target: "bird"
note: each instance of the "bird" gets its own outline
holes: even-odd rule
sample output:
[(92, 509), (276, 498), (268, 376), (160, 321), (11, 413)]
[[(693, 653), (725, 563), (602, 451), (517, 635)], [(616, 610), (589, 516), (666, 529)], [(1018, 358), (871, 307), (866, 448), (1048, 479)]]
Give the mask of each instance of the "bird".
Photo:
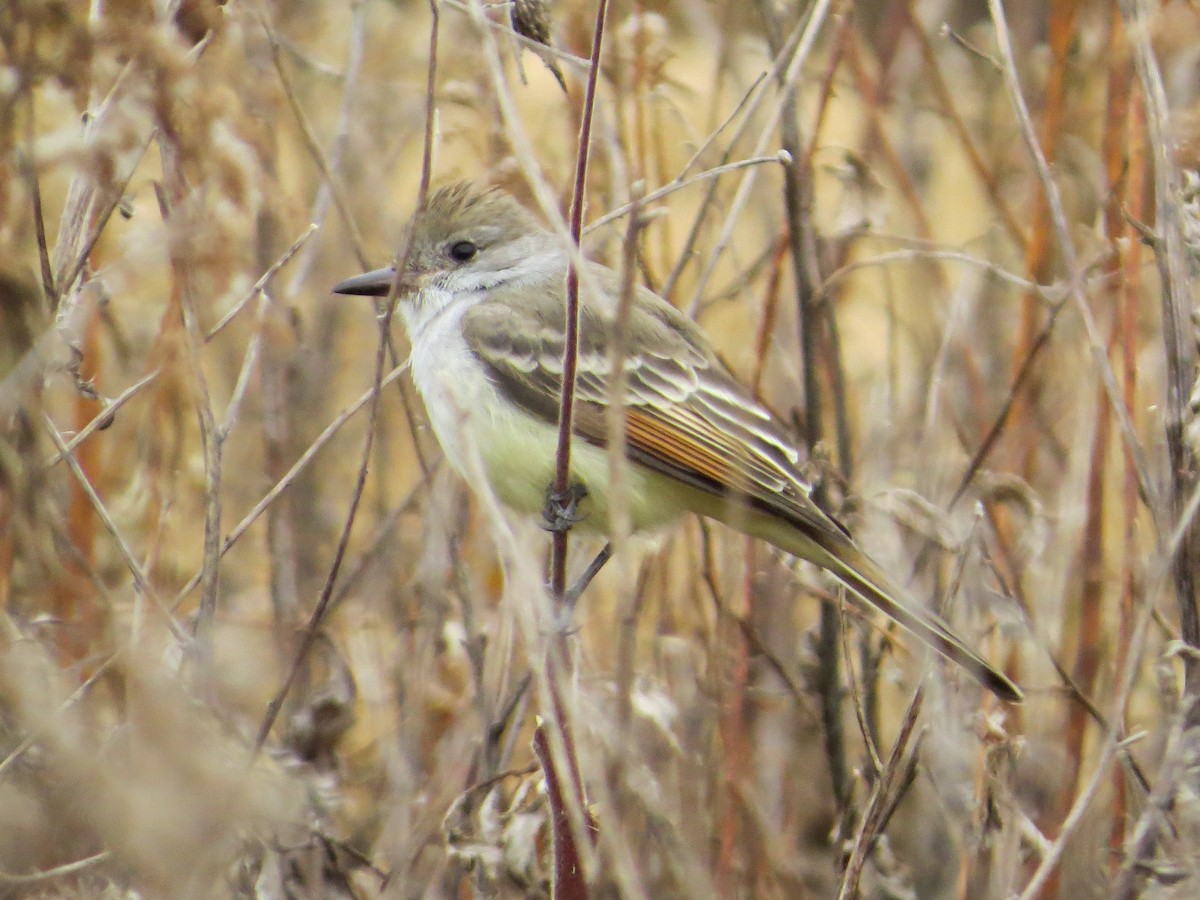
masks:
[[(519, 513), (544, 513), (554, 477), (566, 323), (566, 279), (570, 258), (565, 243), (503, 189), (456, 181), (436, 191), (410, 221), (402, 271), (390, 266), (346, 279), (332, 288), (336, 294), (384, 297), (394, 294), (411, 343), (411, 375), (447, 461), (468, 483), (479, 462), (491, 489), (504, 504)], [(941, 618), (911, 598), (855, 541), (848, 530), (814, 502), (812, 488), (799, 471), (804, 456), (784, 425), (726, 367), (701, 327), (647, 287), (635, 286), (624, 327), (625, 456), (628, 460), (626, 508), (633, 531), (664, 528), (689, 512), (712, 518), (830, 572), (854, 594), (954, 663), (1005, 702), (1021, 702), (1022, 690), (960, 639)], [(621, 273), (597, 262), (585, 261), (580, 300), (570, 479), (573, 494), (562, 515), (604, 531), (611, 515), (608, 460), (611, 348), (622, 287)]]

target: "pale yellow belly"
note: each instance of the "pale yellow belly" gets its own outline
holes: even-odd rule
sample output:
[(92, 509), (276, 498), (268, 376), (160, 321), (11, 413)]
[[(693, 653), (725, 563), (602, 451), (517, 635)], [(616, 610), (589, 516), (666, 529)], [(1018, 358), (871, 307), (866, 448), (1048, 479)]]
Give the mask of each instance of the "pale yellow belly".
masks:
[[(555, 478), (556, 429), (518, 410), (503, 421), (493, 421), (479, 431), (481, 456), (492, 487), (502, 502), (517, 511), (537, 515), (544, 509), (547, 490)], [(690, 488), (633, 463), (626, 463), (624, 476), (627, 508), (634, 531), (656, 528), (668, 524), (693, 507)], [(605, 532), (610, 531), (610, 461), (607, 452), (577, 438), (571, 444), (571, 482), (582, 484), (589, 493), (579, 507), (583, 518), (580, 527)]]
[[(446, 314), (429, 325), (421, 340), (414, 340), (412, 363), (414, 380), (424, 400), (431, 424), (449, 462), (468, 483), (476, 481), (477, 463), (471, 458), (476, 452), (494, 492), (505, 505), (525, 514), (540, 515), (544, 507), (547, 490), (554, 480), (557, 428), (527, 413), (501, 396), (462, 340), (456, 315)], [(694, 490), (632, 463), (626, 466), (627, 502), (634, 530), (650, 529), (667, 524), (704, 501)], [(572, 445), (572, 482), (582, 483), (589, 493), (580, 506), (581, 528), (610, 532), (609, 478), (610, 464), (607, 453), (577, 438)]]

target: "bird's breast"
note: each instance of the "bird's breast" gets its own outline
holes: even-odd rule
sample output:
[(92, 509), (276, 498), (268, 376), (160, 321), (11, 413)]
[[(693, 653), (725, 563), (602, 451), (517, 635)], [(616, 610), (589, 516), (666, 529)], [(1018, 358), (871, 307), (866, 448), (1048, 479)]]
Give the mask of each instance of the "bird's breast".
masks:
[[(443, 303), (437, 315), (413, 315), (405, 309), (412, 347), (411, 374), (424, 403), (431, 426), (448, 462), (471, 486), (478, 488), (479, 474), (484, 475), (499, 500), (516, 511), (536, 515), (543, 509), (547, 490), (554, 480), (558, 428), (523, 409), (500, 392), (461, 334), (462, 317), (469, 304)], [(627, 504), (635, 530), (666, 524), (691, 505), (683, 495), (689, 491), (677, 483), (630, 462)], [(572, 446), (572, 477), (590, 492), (582, 507), (587, 529), (607, 530), (610, 513), (608, 452), (577, 439)]]

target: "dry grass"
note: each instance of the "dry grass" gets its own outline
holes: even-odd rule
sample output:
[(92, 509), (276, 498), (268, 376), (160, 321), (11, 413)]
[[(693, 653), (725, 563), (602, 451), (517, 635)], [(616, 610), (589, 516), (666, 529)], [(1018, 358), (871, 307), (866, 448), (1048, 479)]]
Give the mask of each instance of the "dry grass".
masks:
[[(575, 753), (550, 740), (553, 772), (577, 762), (599, 838), (581, 851), (587, 897), (1183, 897), (1197, 894), (1195, 753), (1200, 673), (1195, 618), (1177, 613), (1200, 556), (1192, 506), (1198, 442), (1189, 404), (1196, 356), (1188, 285), (1197, 251), (1197, 11), (1189, 5), (1035, 4), (998, 4), (817, 3), (806, 9), (692, 1), (614, 4), (598, 84), (587, 220), (650, 193), (634, 236), (620, 216), (589, 233), (588, 253), (616, 265), (634, 247), (639, 277), (701, 320), (735, 370), (813, 446), (810, 468), (860, 540), (1027, 689), (1025, 706), (1005, 709), (913, 645), (843, 605), (832, 581), (716, 526), (695, 522), (626, 549), (585, 596), (565, 664), (545, 665), (555, 629), (545, 584), (548, 539), (445, 471), (404, 375), (402, 328), (385, 354), (370, 305), (328, 293), (335, 281), (391, 259), (419, 192), (430, 56), (431, 7), (425, 2), (7, 0), (0, 20), (0, 897), (549, 897), (553, 864), (545, 772), (533, 758), (533, 722), (562, 702)], [(569, 96), (532, 52), (518, 60), (506, 10), (441, 2), (432, 176), (498, 183), (561, 217), (569, 205), (594, 4), (561, 0), (550, 8)], [(595, 546), (572, 537), (572, 572)], [(316, 632), (306, 626), (321, 597), (329, 609)]]

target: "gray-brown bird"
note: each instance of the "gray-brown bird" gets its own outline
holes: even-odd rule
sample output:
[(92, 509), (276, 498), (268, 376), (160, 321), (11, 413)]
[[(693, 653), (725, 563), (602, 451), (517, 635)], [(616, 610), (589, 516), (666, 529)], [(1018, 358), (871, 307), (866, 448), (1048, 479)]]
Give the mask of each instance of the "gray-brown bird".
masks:
[[(531, 514), (541, 511), (554, 478), (558, 412), (563, 370), (567, 257), (561, 242), (506, 193), (457, 183), (436, 193), (412, 222), (407, 268), (400, 275), (401, 312), (412, 343), (411, 371), (447, 460), (466, 478), (477, 456), (497, 497), (512, 508)], [(662, 527), (688, 512), (710, 517), (830, 571), (853, 591), (1007, 701), (1021, 701), (1021, 689), (972, 650), (937, 616), (917, 603), (859, 548), (846, 529), (812, 502), (811, 487), (797, 471), (803, 455), (784, 428), (727, 370), (698, 326), (653, 292), (637, 287), (625, 327), (625, 451), (630, 462), (626, 505), (635, 530)], [(619, 272), (590, 262), (580, 297), (580, 327), (571, 480), (581, 490), (584, 524), (603, 529), (610, 523), (608, 412), (613, 323), (621, 290)], [(334, 287), (336, 293), (387, 296), (396, 273), (389, 267), (349, 279)]]

